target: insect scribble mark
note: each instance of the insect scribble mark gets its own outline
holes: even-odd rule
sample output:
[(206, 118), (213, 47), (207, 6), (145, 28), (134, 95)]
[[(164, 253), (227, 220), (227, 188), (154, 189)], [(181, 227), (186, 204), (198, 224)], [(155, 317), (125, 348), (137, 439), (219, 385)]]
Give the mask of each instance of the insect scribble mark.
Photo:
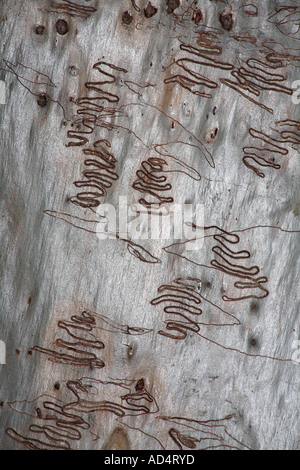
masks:
[[(4, 58), (3, 61), (8, 69), (8, 70), (1, 68), (1, 70), (8, 71), (16, 76), (18, 81), (26, 88), (22, 82), (23, 81), (29, 84), (40, 85), (44, 85), (56, 88), (56, 86), (49, 76), (49, 75), (36, 70), (34, 68), (25, 65), (18, 61), (15, 62), (15, 64), (10, 61)], [(20, 73), (17, 73), (17, 68), (20, 69)], [(32, 94), (32, 90), (28, 89)]]
[[(201, 175), (193, 166), (189, 165), (175, 155), (184, 153), (184, 151), (193, 150), (202, 153), (202, 149), (197, 145), (191, 144), (185, 141), (177, 141), (168, 142), (162, 143), (156, 143), (154, 146), (154, 150), (161, 156), (165, 159), (169, 158), (173, 160), (174, 164), (179, 166), (174, 169), (164, 170), (165, 173), (180, 173), (184, 174), (188, 176), (192, 179), (196, 181), (201, 181)], [(210, 154), (211, 160), (206, 157), (206, 159), (211, 167), (214, 167), (214, 162)]]
[[(79, 413), (92, 413), (106, 411), (110, 412), (118, 417), (133, 416), (156, 413), (159, 409), (155, 398), (148, 392), (146, 388), (140, 391), (136, 391), (135, 387), (136, 381), (134, 380), (113, 379), (105, 381), (83, 377), (82, 379), (68, 382), (67, 385), (76, 397), (76, 401), (72, 401), (66, 405), (66, 409)], [(119, 401), (105, 400), (105, 389), (106, 387), (117, 395)], [(111, 398), (111, 392), (107, 395)]]
[[(188, 258), (183, 254), (174, 252), (173, 248), (183, 246), (188, 242), (177, 242), (163, 248), (166, 252), (171, 253), (189, 261), (195, 265), (218, 270), (240, 280), (234, 282), (234, 287), (241, 291), (245, 290), (250, 291), (247, 295), (242, 295), (238, 297), (230, 297), (223, 295), (222, 297), (224, 301), (238, 301), (252, 298), (261, 299), (268, 296), (269, 292), (264, 285), (269, 279), (265, 276), (259, 276), (260, 272), (260, 268), (255, 265), (250, 266), (239, 264), (251, 258), (251, 253), (247, 250), (234, 251), (232, 247), (240, 243), (240, 237), (234, 232), (228, 232), (216, 226), (204, 227), (205, 234), (204, 237), (211, 237), (218, 243), (212, 247), (211, 251), (214, 258), (210, 261), (210, 265), (201, 264)], [(251, 292), (252, 290), (256, 292), (258, 288), (259, 294)], [(193, 228), (197, 228), (193, 223)], [(208, 234), (212, 230), (212, 234)]]
[(90, 313), (85, 311), (78, 315), (73, 315), (69, 321), (58, 321), (58, 328), (67, 332), (68, 336), (74, 341), (67, 341), (61, 338), (55, 339), (55, 344), (59, 350), (65, 351), (67, 352), (61, 352), (37, 346), (33, 346), (32, 350), (39, 352), (48, 356), (49, 361), (62, 364), (66, 364), (76, 366), (87, 366), (91, 368), (103, 368), (105, 364), (94, 351), (100, 351), (105, 347), (103, 342), (96, 339), (93, 332), (96, 326), (96, 322), (94, 316)]
[[(171, 125), (177, 125), (179, 130), (183, 130), (186, 135), (185, 137), (186, 141), (180, 140), (175, 140), (171, 142), (159, 143), (153, 144), (153, 147), (160, 155), (172, 158), (178, 163), (184, 166), (189, 167), (183, 161), (178, 158), (174, 157), (170, 152), (162, 152), (158, 151), (158, 148), (162, 148), (165, 145), (173, 145), (182, 144), (183, 146), (192, 147), (199, 152), (206, 160), (210, 166), (214, 168), (214, 161), (213, 157), (211, 153), (205, 146), (197, 136), (183, 125), (180, 121), (173, 116), (167, 113), (160, 107), (149, 103), (143, 102), (133, 102), (121, 106), (118, 110), (119, 114), (117, 115), (119, 116), (126, 110), (135, 109), (135, 107), (140, 108), (149, 108), (157, 112), (163, 116), (168, 120)], [(140, 142), (150, 150), (153, 148), (145, 144), (142, 138), (134, 134)], [(114, 125), (114, 128), (117, 128), (121, 126)], [(200, 175), (194, 170), (198, 175), (199, 179), (201, 179)], [(181, 153), (185, 152), (183, 147)], [(134, 133), (131, 131), (132, 135)]]
[(141, 327), (125, 325), (126, 324), (121, 324), (110, 318), (102, 314), (94, 312), (92, 313), (97, 323), (95, 329), (96, 330), (98, 329), (116, 334), (123, 334), (131, 336), (138, 336), (148, 334), (154, 330), (150, 329)]
[[(274, 155), (285, 156), (289, 153), (287, 149), (278, 144), (289, 142), (291, 137), (289, 133), (285, 134), (283, 131), (281, 135), (287, 137), (287, 140), (283, 138), (279, 140), (261, 131), (255, 130), (257, 129), (250, 128), (249, 133), (252, 138), (258, 140), (262, 141), (264, 145), (260, 147), (252, 146), (247, 146), (243, 147), (244, 156), (243, 158), (243, 162), (245, 166), (255, 172), (258, 177), (265, 178), (265, 173), (257, 167), (259, 166), (264, 168), (269, 167), (279, 170), (281, 168), (280, 164), (275, 162)], [(250, 161), (254, 162), (256, 165), (255, 167)]]
[(73, 342), (67, 341), (61, 338), (57, 338), (54, 343), (58, 350), (54, 350), (38, 346), (34, 346), (31, 350), (39, 352), (48, 356), (49, 361), (62, 364), (66, 364), (76, 366), (87, 366), (90, 368), (101, 368), (105, 366), (104, 362), (97, 356), (97, 352), (105, 348), (104, 343), (97, 338), (97, 330), (106, 331), (115, 334), (123, 334), (131, 336), (135, 336), (144, 335), (149, 333), (153, 330), (140, 327), (125, 325), (121, 324), (106, 316), (95, 312), (84, 311), (77, 315), (73, 315), (70, 320), (59, 320), (57, 325), (60, 330), (66, 332)]
[[(138, 259), (143, 262), (152, 264), (161, 263), (161, 260), (152, 254), (142, 246), (135, 243), (129, 240), (123, 240), (127, 242), (127, 249), (129, 253)], [(118, 237), (116, 237), (120, 239), (122, 238)]]
[[(159, 296), (151, 301), (151, 305), (158, 305), (162, 303), (167, 303), (168, 305), (164, 307), (164, 312), (167, 314), (171, 314), (176, 316), (176, 320), (166, 322), (166, 329), (178, 332), (173, 334), (159, 330), (158, 334), (175, 339), (184, 339), (187, 334), (185, 330), (193, 331), (197, 333), (200, 329), (197, 321), (189, 319), (186, 314), (190, 314), (193, 316), (198, 316), (202, 314), (202, 310), (199, 306), (201, 302), (201, 298), (197, 291), (197, 287), (188, 284), (188, 281), (185, 285), (184, 279), (174, 280), (175, 286), (169, 285), (161, 285), (158, 289)], [(179, 320), (177, 320), (177, 316), (179, 316)]]
[(139, 99), (141, 98), (142, 94), (140, 90), (141, 89), (146, 89), (150, 87), (155, 87), (156, 85), (149, 83), (144, 84), (146, 85), (142, 85), (131, 80), (124, 80), (124, 85), (131, 91), (137, 95)]
[[(89, 416), (97, 417), (97, 424), (101, 423), (103, 416), (108, 413), (120, 426), (140, 432), (148, 438), (155, 440), (161, 448), (165, 449), (162, 440), (169, 436), (178, 448), (197, 449), (220, 448), (248, 448), (244, 444), (236, 439), (228, 432), (227, 425), (234, 415), (229, 415), (220, 419), (200, 420), (178, 416), (158, 415), (160, 410), (156, 397), (147, 390), (146, 379), (115, 379), (103, 380), (83, 377), (79, 379), (64, 381), (61, 392), (68, 399), (60, 400), (48, 394), (41, 395), (32, 401), (22, 400), (7, 403), (10, 409), (22, 415), (30, 416), (33, 420), (27, 431), (20, 432), (10, 427), (5, 430), (7, 436), (31, 450), (71, 450), (88, 434), (98, 441), (101, 437), (94, 427), (95, 420), (91, 420)], [(150, 434), (144, 424), (148, 422), (155, 428)], [(135, 417), (134, 425), (127, 423), (125, 418)], [(143, 419), (143, 425), (139, 424), (139, 416)], [(107, 444), (107, 440), (103, 443), (105, 448)], [(147, 417), (147, 422), (142, 418)]]
[[(37, 402), (34, 408), (34, 414), (33, 416), (36, 420), (35, 424), (30, 424), (27, 435), (23, 435), (12, 428), (7, 428), (5, 432), (12, 439), (22, 444), (30, 450), (70, 450), (72, 443), (80, 440), (82, 436), (82, 432), (90, 427), (87, 421), (80, 416), (65, 409), (65, 403), (61, 401), (45, 395), (41, 406), (38, 406), (38, 399), (34, 400)], [(12, 402), (8, 405), (14, 410), (18, 411), (22, 414), (27, 414), (26, 412), (17, 410), (19, 405), (32, 404), (25, 401), (21, 402)]]
[[(95, 81), (89, 81), (85, 83), (85, 88), (90, 92), (95, 92), (97, 96), (92, 95), (80, 97), (76, 101), (78, 118), (71, 125), (72, 129), (67, 130), (67, 137), (71, 140), (67, 143), (67, 147), (81, 147), (88, 144), (96, 126), (111, 130), (115, 127), (105, 119), (108, 117), (116, 116), (119, 112), (117, 108), (112, 106), (117, 104), (120, 98), (116, 93), (112, 93), (107, 87), (113, 85), (117, 79), (115, 72), (127, 72), (125, 69), (118, 67), (111, 63), (103, 61), (99, 61), (93, 65), (93, 69), (100, 73), (105, 78)], [(87, 189), (87, 191), (80, 192), (68, 200), (74, 204), (86, 208), (90, 208), (97, 207), (100, 203), (99, 199), (105, 195), (108, 188), (118, 179), (118, 175), (115, 170), (117, 160), (113, 153), (104, 148), (103, 143), (108, 149), (112, 145), (105, 138), (97, 141), (92, 146), (96, 148), (87, 148), (83, 149), (83, 154), (94, 158), (85, 158), (84, 165), (92, 168), (83, 171), (84, 180), (79, 180), (74, 182), (75, 187), (82, 187)], [(108, 106), (104, 104), (108, 102)]]
[(139, 12), (141, 11), (139, 6), (136, 4), (135, 0), (131, 0), (131, 3), (134, 9), (138, 12)]
[(183, 450), (183, 446), (184, 447), (191, 449), (196, 449), (197, 447), (197, 443), (201, 442), (200, 441), (199, 439), (194, 438), (190, 436), (184, 435), (174, 428), (170, 428), (169, 432), (168, 433), (172, 440), (173, 440), (180, 450)]
[[(291, 359), (286, 359), (268, 355), (249, 353), (237, 348), (227, 346), (201, 333), (201, 326), (226, 327), (240, 326), (241, 322), (237, 317), (221, 308), (204, 297), (199, 292), (200, 280), (195, 278), (180, 278), (175, 280), (172, 284), (160, 286), (158, 289), (159, 296), (150, 302), (153, 305), (166, 304), (163, 311), (168, 315), (173, 315), (173, 317), (165, 321), (166, 331), (159, 330), (157, 334), (176, 340), (185, 340), (187, 337), (187, 332), (191, 332), (208, 342), (220, 348), (249, 357), (268, 359), (281, 362), (292, 362)], [(218, 323), (210, 321), (204, 322), (199, 322), (198, 317), (203, 314), (200, 303), (205, 301), (217, 310), (219, 314), (223, 314), (233, 319), (230, 323)]]
[(212, 94), (205, 91), (201, 88), (199, 91), (198, 86), (211, 89), (215, 89), (220, 86), (214, 81), (203, 75), (198, 71), (202, 69), (202, 66), (206, 66), (226, 70), (231, 70), (235, 67), (232, 64), (220, 61), (213, 57), (222, 55), (222, 47), (217, 44), (215, 34), (201, 32), (203, 33), (198, 33), (199, 37), (197, 41), (198, 47), (182, 42), (180, 46), (180, 50), (186, 52), (191, 55), (186, 57), (182, 57), (174, 61), (170, 66), (176, 65), (186, 73), (186, 75), (180, 74), (172, 75), (164, 80), (164, 84), (176, 83), (196, 95), (207, 98), (212, 98)]
[[(221, 326), (229, 326), (240, 325), (240, 321), (233, 315), (225, 311), (205, 298), (200, 294), (201, 280), (189, 277), (175, 279), (171, 284), (163, 285), (158, 288), (158, 292), (159, 296), (150, 301), (151, 305), (165, 305), (163, 309), (168, 318), (165, 322), (167, 331), (158, 330), (158, 334), (174, 339), (185, 339), (188, 331), (199, 333), (200, 329), (200, 325)], [(217, 310), (218, 315), (221, 314), (232, 319), (230, 322), (205, 321), (205, 320), (200, 321), (200, 315), (202, 319), (203, 310), (201, 309), (203, 303), (209, 310), (212, 307)], [(176, 333), (170, 333), (171, 330)]]
[[(243, 58), (243, 54), (238, 55), (237, 59), (232, 63), (223, 59), (223, 48), (217, 31), (197, 31), (198, 37), (196, 44), (189, 44), (180, 38), (180, 50), (188, 53), (184, 57), (176, 58), (164, 70), (176, 67), (180, 69), (163, 80), (165, 84), (176, 83), (193, 94), (206, 98), (212, 98), (212, 91), (220, 87), (221, 83), (237, 92), (245, 98), (269, 113), (273, 114), (274, 110), (260, 101), (261, 93), (267, 91), (292, 95), (293, 91), (287, 84), (287, 76), (280, 69), (294, 63), (298, 59), (289, 52), (281, 53), (263, 43), (259, 44), (257, 38), (248, 34), (243, 36), (236, 34), (231, 35), (237, 42), (249, 42), (255, 45), (256, 56)], [(221, 71), (228, 71), (231, 76), (222, 76), (217, 79), (212, 80), (207, 76), (203, 75), (204, 68), (212, 68)], [(230, 19), (233, 15), (228, 11), (224, 17), (227, 22), (223, 27), (231, 29)], [(250, 10), (255, 15), (256, 10)]]
[[(82, 150), (85, 156), (90, 157), (84, 160), (84, 165), (89, 168), (85, 170), (82, 173), (84, 179), (75, 181), (74, 185), (79, 188), (85, 188), (87, 191), (80, 192), (69, 199), (75, 205), (87, 208), (97, 207), (100, 203), (99, 199), (106, 195), (107, 191), (118, 178), (118, 174), (116, 172), (116, 163), (117, 161), (113, 154), (103, 147), (98, 144), (103, 142), (101, 141), (94, 143), (94, 148), (86, 148)], [(106, 141), (106, 145), (110, 145)]]
[[(233, 89), (258, 106), (272, 114), (275, 113), (273, 109), (268, 107), (260, 102), (256, 98), (260, 97), (262, 91), (273, 91), (279, 93), (283, 93), (292, 96), (293, 90), (283, 84), (288, 79), (281, 73), (273, 73), (276, 69), (283, 67), (279, 60), (275, 61), (270, 53), (264, 53), (262, 60), (253, 58), (250, 58), (244, 61), (244, 66), (235, 68), (231, 73), (235, 80), (224, 77), (220, 78), (220, 82)], [(247, 90), (250, 94), (246, 94)]]
[(299, 152), (300, 138), (300, 122), (294, 120), (288, 119), (276, 121), (277, 129), (273, 129), (279, 134), (280, 138), (280, 142), (288, 143), (291, 147)]
[[(76, 111), (79, 118), (74, 121), (73, 124), (76, 128), (75, 130), (69, 130), (67, 133), (68, 138), (72, 140), (66, 146), (83, 146), (89, 142), (88, 136), (94, 132), (95, 126), (104, 127), (108, 128), (110, 124), (102, 119), (109, 116), (114, 116), (119, 110), (104, 105), (104, 101), (112, 105), (118, 103), (120, 99), (118, 95), (106, 89), (106, 85), (113, 85), (117, 79), (113, 72), (120, 72), (127, 73), (127, 70), (116, 66), (114, 64), (103, 61), (99, 61), (92, 66), (96, 70), (105, 77), (103, 80), (86, 82), (84, 87), (89, 91), (96, 92), (97, 96), (87, 96), (81, 97), (76, 100), (76, 105), (80, 108)], [(85, 128), (82, 131), (81, 127)], [(108, 68), (110, 72), (106, 70)]]
[(120, 420), (120, 422), (121, 424), (129, 429), (134, 430), (139, 432), (148, 438), (155, 440), (164, 451), (165, 449), (165, 447), (160, 440), (156, 437), (146, 432), (145, 433), (144, 427), (142, 428), (135, 427), (128, 424)]
[[(63, 13), (73, 17), (77, 17), (87, 19), (97, 11), (97, 8), (93, 6), (84, 5), (73, 2), (70, 0), (62, 0), (62, 4), (55, 1), (52, 2), (51, 7), (52, 8), (54, 9), (54, 12)], [(53, 12), (53, 10), (50, 10), (50, 12)]]
[(138, 179), (133, 182), (132, 187), (139, 192), (152, 197), (152, 201), (143, 198), (139, 199), (139, 203), (146, 207), (151, 213), (151, 207), (154, 205), (159, 207), (164, 204), (173, 202), (173, 198), (170, 196), (165, 196), (164, 193), (172, 189), (172, 185), (167, 182), (167, 177), (162, 174), (165, 166), (167, 166), (166, 161), (160, 158), (151, 158), (142, 162), (141, 167), (136, 173)]
[[(110, 413), (119, 419), (128, 416), (136, 416), (156, 414), (159, 410), (156, 400), (146, 388), (137, 390), (137, 383), (135, 379), (112, 379), (105, 381), (84, 377), (78, 380), (67, 380), (64, 390), (72, 395), (71, 401), (64, 402), (47, 395), (43, 395), (32, 402), (22, 401), (9, 403), (10, 408), (22, 414), (29, 414), (22, 410), (28, 406), (33, 410), (30, 414), (36, 421), (29, 426), (27, 435), (23, 435), (12, 428), (7, 428), (5, 432), (12, 439), (22, 444), (30, 450), (70, 450), (76, 441), (80, 441), (85, 431), (90, 431), (91, 426), (86, 415), (104, 413)], [(41, 406), (39, 403), (42, 398)]]

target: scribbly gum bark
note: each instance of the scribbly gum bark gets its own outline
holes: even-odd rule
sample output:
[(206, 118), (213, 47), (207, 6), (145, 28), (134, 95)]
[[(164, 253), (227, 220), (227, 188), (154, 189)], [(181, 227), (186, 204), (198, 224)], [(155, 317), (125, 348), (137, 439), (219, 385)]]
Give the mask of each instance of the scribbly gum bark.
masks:
[[(98, 0), (3, 0), (0, 7), (0, 78), (5, 84), (5, 104), (0, 104), (1, 134), (1, 256), (0, 339), (6, 347), (6, 364), (0, 364), (1, 449), (299, 449), (299, 363), (297, 351), (299, 336), (299, 193), (300, 149), (299, 106), (293, 96), (300, 65), (299, 5), (291, 0), (287, 1)], [(193, 221), (194, 239), (136, 239), (132, 231), (109, 227), (110, 238), (102, 239), (106, 203), (114, 206), (118, 214), (120, 196), (141, 215), (152, 216), (177, 204), (204, 204), (204, 228)], [(196, 251), (191, 246), (202, 237), (204, 246)]]

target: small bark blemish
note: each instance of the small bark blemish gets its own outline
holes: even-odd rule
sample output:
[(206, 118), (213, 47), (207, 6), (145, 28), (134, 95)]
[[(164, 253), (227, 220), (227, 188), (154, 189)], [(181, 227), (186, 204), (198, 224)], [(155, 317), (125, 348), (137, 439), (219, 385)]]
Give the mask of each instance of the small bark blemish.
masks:
[(219, 19), (220, 23), (225, 30), (227, 31), (231, 31), (233, 27), (233, 15), (231, 11), (225, 10), (220, 14)]
[(145, 389), (145, 382), (143, 378), (142, 378), (140, 379), (139, 379), (137, 383), (135, 388), (137, 392), (142, 391)]
[(38, 95), (37, 104), (41, 107), (45, 107), (47, 106), (49, 102), (49, 98), (47, 94), (41, 93), (43, 94)]
[(194, 10), (192, 19), (197, 26), (201, 21), (203, 19), (203, 15), (201, 10), (197, 8), (198, 9)]
[(128, 12), (130, 11), (125, 11), (122, 16), (122, 23), (128, 25), (132, 23), (133, 19), (132, 15)]
[(37, 25), (35, 28), (35, 34), (39, 35), (43, 35), (45, 30), (45, 27), (42, 25)]
[(167, 12), (168, 14), (172, 14), (180, 5), (180, 0), (167, 0)]
[(59, 389), (60, 391), (60, 383), (58, 382), (57, 381), (54, 385), (54, 389), (58, 391)]
[(67, 34), (69, 30), (69, 27), (67, 21), (62, 19), (58, 19), (56, 23), (56, 30), (58, 34), (63, 35)]
[(148, 3), (145, 9), (144, 10), (144, 14), (146, 18), (150, 18), (154, 16), (157, 12), (159, 10), (150, 3), (152, 2), (148, 2)]
[(256, 338), (252, 337), (249, 339), (249, 343), (250, 347), (254, 348), (258, 348), (258, 340)]

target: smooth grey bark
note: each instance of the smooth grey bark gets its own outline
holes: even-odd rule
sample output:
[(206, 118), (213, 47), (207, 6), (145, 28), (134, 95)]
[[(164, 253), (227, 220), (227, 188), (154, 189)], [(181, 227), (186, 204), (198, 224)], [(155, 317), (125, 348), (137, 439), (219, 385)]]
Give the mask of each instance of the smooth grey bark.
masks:
[[(1, 106), (1, 298), (0, 339), (6, 343), (6, 364), (0, 365), (1, 448), (148, 449), (235, 448), (250, 449), (299, 449), (299, 294), (299, 105), (292, 98), (292, 83), (299, 78), (298, 4), (268, 0), (250, 2), (137, 0), (65, 1), (1, 0), (1, 78), (6, 84), (6, 103)], [(137, 182), (142, 175), (142, 187), (149, 185), (149, 170), (137, 173), (147, 159), (163, 159), (159, 194), (178, 204), (204, 204), (204, 246), (196, 252), (177, 240), (135, 240), (122, 234), (116, 239), (100, 240), (95, 233), (99, 228), (96, 202), (118, 205), (120, 196), (127, 196), (129, 205), (150, 197)], [(99, 178), (99, 165), (92, 176), (83, 172), (96, 169), (84, 161), (93, 158), (109, 167), (105, 180)], [(78, 192), (101, 192), (105, 186), (104, 196), (77, 197)], [(77, 183), (89, 180), (90, 187)]]

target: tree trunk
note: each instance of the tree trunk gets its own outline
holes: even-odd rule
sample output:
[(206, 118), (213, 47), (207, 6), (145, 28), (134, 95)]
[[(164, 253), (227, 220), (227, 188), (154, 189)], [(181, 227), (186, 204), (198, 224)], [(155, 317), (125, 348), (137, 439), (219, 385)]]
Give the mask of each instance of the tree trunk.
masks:
[(0, 96), (2, 171), (1, 194), (1, 228), (0, 407), (2, 449), (184, 449), (299, 449), (299, 276), (300, 205), (299, 184), (299, 103), (295, 81), (299, 79), (299, 6), (292, 2), (267, 0), (263, 2), (168, 0), (3, 0), (1, 4), (1, 45)]

